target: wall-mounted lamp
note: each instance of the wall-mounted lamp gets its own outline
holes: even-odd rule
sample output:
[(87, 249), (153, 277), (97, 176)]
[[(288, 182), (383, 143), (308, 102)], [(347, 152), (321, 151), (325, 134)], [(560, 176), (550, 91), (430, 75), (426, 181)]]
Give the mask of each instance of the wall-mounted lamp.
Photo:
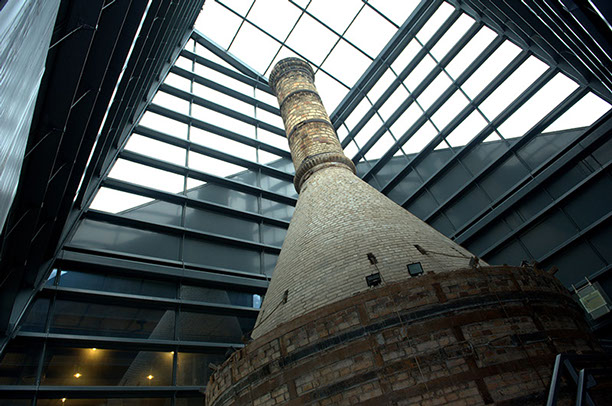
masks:
[(424, 273), (422, 266), (420, 262), (416, 262), (416, 263), (409, 264), (407, 265), (407, 269), (410, 275), (412, 276), (416, 276), (420, 275)]
[(368, 287), (373, 287), (378, 286), (381, 282), (381, 276), (379, 272), (366, 276), (366, 282)]

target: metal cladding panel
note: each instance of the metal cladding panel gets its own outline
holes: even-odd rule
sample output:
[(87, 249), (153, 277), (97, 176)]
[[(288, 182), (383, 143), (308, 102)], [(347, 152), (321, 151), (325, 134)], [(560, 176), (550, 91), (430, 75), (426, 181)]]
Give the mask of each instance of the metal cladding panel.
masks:
[(39, 88), (45, 67), (45, 63), (60, 1), (56, 0), (10, 0), (3, 5), (0, 15), (0, 166), (2, 170), (0, 174), (0, 230), (2, 230), (12, 202), (17, 190), (23, 160)]
[(180, 238), (178, 237), (156, 232), (127, 227), (86, 219), (83, 220), (71, 241), (72, 245), (88, 248), (117, 251), (127, 253), (150, 256), (167, 259), (179, 260), (179, 252)]

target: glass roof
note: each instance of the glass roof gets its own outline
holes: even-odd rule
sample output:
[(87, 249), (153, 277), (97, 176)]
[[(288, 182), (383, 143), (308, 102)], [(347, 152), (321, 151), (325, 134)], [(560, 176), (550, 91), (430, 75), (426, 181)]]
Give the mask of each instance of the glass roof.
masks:
[[(219, 178), (234, 179), (249, 171), (266, 171), (290, 189), (293, 170), (275, 97), (260, 85), (277, 61), (290, 55), (304, 58), (315, 67), (317, 88), (330, 115), (341, 104), (355, 106), (343, 112), (334, 123), (346, 154), (359, 166), (359, 175), (385, 193), (404, 176), (417, 155), (445, 149), (456, 155), (467, 145), (489, 142), (509, 143), (525, 134), (557, 131), (590, 125), (609, 109), (610, 105), (568, 77), (447, 2), (362, 0), (207, 0), (195, 25), (197, 35), (190, 39), (108, 176), (119, 180), (170, 193), (181, 193)], [(117, 197), (122, 192), (103, 187), (90, 207), (115, 213), (152, 200), (138, 195)], [(377, 173), (392, 160), (399, 166), (395, 177), (382, 179)], [(284, 191), (284, 195), (294, 198), (296, 193)], [(351, 90), (361, 78), (360, 88)]]

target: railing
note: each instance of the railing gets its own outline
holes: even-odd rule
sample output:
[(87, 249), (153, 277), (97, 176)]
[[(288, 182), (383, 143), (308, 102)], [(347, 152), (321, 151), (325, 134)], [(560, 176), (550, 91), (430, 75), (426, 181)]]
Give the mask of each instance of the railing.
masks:
[(556, 406), (558, 399), (563, 376), (567, 377), (569, 382), (573, 382), (576, 389), (575, 406), (603, 406), (605, 403), (596, 403), (596, 400), (602, 400), (591, 391), (597, 391), (597, 387), (608, 386), (607, 395), (603, 396), (610, 396), (610, 387), (612, 383), (612, 360), (607, 355), (589, 355), (567, 354), (557, 354), (550, 385), (546, 406)]

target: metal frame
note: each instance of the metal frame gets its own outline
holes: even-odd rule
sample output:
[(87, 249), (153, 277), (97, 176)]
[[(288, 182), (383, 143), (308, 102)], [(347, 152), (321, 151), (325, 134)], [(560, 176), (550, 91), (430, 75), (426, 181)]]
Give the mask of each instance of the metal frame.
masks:
[[(293, 207), (297, 199), (246, 183), (194, 170), (187, 165), (176, 165), (123, 149), (132, 133), (221, 160), (288, 183), (293, 174), (271, 167), (136, 124), (146, 110), (288, 160), (290, 152), (149, 102), (158, 90), (193, 103), (283, 137), (282, 129), (183, 90), (161, 83), (168, 71), (278, 116), (278, 108), (170, 63), (180, 56), (272, 95), (266, 79), (196, 31), (188, 31), (203, 0), (182, 3), (154, 0), (121, 81), (118, 76), (130, 47), (129, 32), (135, 32), (136, 6), (144, 7), (145, 0), (98, 5), (98, 20), (93, 14), (95, 8), (70, 10), (88, 16), (85, 20), (98, 31), (82, 29), (76, 34), (80, 47), (69, 38), (57, 44), (50, 56), (44, 84), (54, 96), (61, 85), (67, 95), (55, 107), (53, 98), (41, 99), (36, 119), (42, 121), (41, 110), (58, 113), (49, 129), (34, 133), (27, 155), (36, 176), (26, 172), (21, 181), (33, 178), (42, 189), (21, 193), (20, 208), (2, 237), (17, 238), (3, 244), (3, 254), (11, 250), (10, 261), (27, 260), (26, 282), (15, 295), (10, 322), (17, 322), (52, 266), (86, 272), (136, 276), (242, 292), (264, 294), (269, 283), (266, 275), (109, 250), (80, 247), (68, 243), (82, 220), (88, 219), (224, 244), (258, 252), (263, 265), (265, 252), (277, 256), (280, 247), (192, 229), (185, 222), (185, 207), (201, 209), (286, 229), (290, 223), (271, 217), (107, 177), (114, 162), (120, 158), (183, 176), (210, 183)], [(507, 142), (505, 151), (471, 176), (423, 218), (431, 223), (505, 162), (517, 153), (589, 90), (612, 102), (608, 46), (595, 49), (599, 37), (579, 27), (585, 20), (584, 10), (563, 10), (554, 2), (501, 3), (488, 0), (447, 0), (457, 8), (405, 67), (342, 141), (345, 148), (431, 50), (464, 11), (477, 20), (409, 96), (352, 158), (356, 164), (445, 68), (484, 24), (499, 34), (404, 134), (393, 134), (395, 144), (363, 174), (364, 180), (376, 184), (376, 174), (393, 156), (507, 38), (524, 50), (418, 153), (409, 157), (407, 163), (380, 189), (387, 194), (430, 155), (440, 143), (532, 54), (546, 61), (551, 67), (465, 146), (451, 149), (453, 156), (426, 179), (401, 204), (407, 207), (447, 174), (505, 120), (560, 71), (578, 81), (581, 86), (517, 141)], [(612, 129), (612, 112), (544, 161), (449, 236), (463, 244), (471, 241), (556, 176), (561, 175), (609, 139)], [(421, 2), (330, 116), (336, 128), (341, 126), (443, 1)], [(259, 310), (248, 307), (56, 286), (40, 288), (39, 297), (67, 298), (94, 303), (112, 303), (255, 318)], [(51, 345), (224, 353), (243, 344), (123, 338), (18, 332), (15, 340), (44, 347)], [(100, 186), (182, 206), (183, 212), (179, 227), (87, 209)], [(203, 388), (173, 386), (148, 388), (9, 386), (0, 387), (2, 396), (47, 398), (66, 393), (87, 397), (151, 397), (201, 396)], [(610, 175), (608, 161), (479, 254), (489, 256), (562, 206), (594, 182)], [(569, 246), (588, 240), (592, 232), (609, 226), (612, 213), (606, 214), (536, 260), (548, 263)], [(230, 69), (182, 47), (190, 38), (229, 64)], [(607, 278), (612, 265), (608, 264), (591, 274)], [(104, 115), (113, 91), (117, 91), (104, 122)], [(317, 18), (306, 8), (292, 2), (304, 14)], [(83, 174), (83, 181), (75, 203), (72, 199)], [(362, 6), (386, 16), (364, 0)], [(60, 151), (54, 158), (46, 156), (49, 150)], [(585, 379), (589, 370), (583, 370), (577, 377)], [(334, 32), (341, 42), (345, 33)], [(125, 26), (112, 23), (123, 19)], [(67, 124), (64, 134), (57, 131)]]

